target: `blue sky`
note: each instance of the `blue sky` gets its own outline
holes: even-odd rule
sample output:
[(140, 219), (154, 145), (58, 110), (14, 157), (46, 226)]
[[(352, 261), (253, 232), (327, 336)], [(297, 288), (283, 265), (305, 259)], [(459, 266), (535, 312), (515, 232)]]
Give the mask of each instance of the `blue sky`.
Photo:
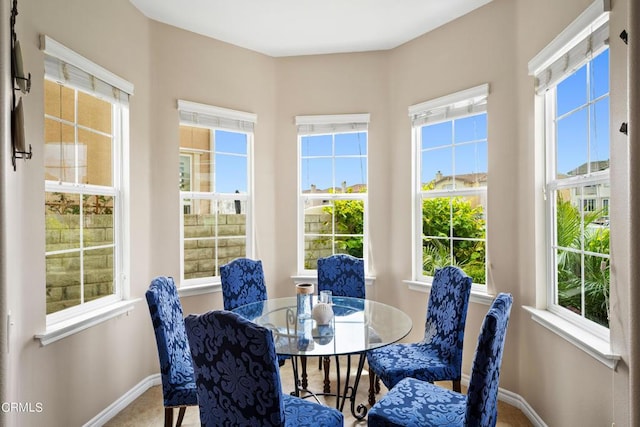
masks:
[(586, 65), (580, 68), (575, 74), (559, 83), (557, 87), (557, 174), (565, 174), (590, 161), (609, 160), (609, 96), (599, 100), (588, 108), (581, 108), (590, 100), (596, 100), (609, 92), (609, 50), (607, 49), (593, 60), (591, 68)]
[(367, 177), (367, 133), (363, 132), (336, 134), (334, 139), (332, 135), (314, 135), (302, 137), (301, 155), (302, 159), (301, 166), (302, 190), (308, 190), (313, 183), (317, 189), (325, 190), (334, 187), (340, 187), (344, 180), (348, 186), (366, 183)]
[(422, 127), (422, 170), (421, 183), (427, 183), (435, 179), (436, 173), (440, 172), (444, 176), (450, 176), (454, 174), (454, 167), (456, 175), (487, 172), (487, 114), (481, 114), (450, 121)]

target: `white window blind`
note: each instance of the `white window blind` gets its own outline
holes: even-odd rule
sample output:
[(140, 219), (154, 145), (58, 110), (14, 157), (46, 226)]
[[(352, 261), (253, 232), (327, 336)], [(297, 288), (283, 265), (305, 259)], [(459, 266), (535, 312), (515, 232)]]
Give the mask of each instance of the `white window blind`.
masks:
[(244, 112), (181, 100), (178, 100), (178, 107), (181, 124), (243, 132), (254, 132), (254, 128), (257, 121), (257, 114)]
[(412, 126), (416, 127), (454, 119), (487, 111), (487, 101), (489, 89), (488, 84), (484, 84), (469, 89), (414, 105), (409, 107), (409, 115), (412, 122)]
[(45, 77), (49, 79), (88, 93), (111, 102), (128, 103), (129, 96), (133, 94), (134, 85), (78, 54), (56, 41), (43, 34), (40, 41), (41, 49), (45, 54)]
[(333, 133), (367, 131), (370, 118), (370, 114), (365, 113), (363, 114), (324, 115), (296, 116), (295, 121), (297, 128), (298, 135), (328, 134)]
[(565, 77), (571, 74), (607, 47), (609, 43), (609, 22), (610, 0), (597, 0), (561, 33), (544, 49), (529, 62), (529, 74), (535, 76), (535, 89), (537, 94), (542, 94), (551, 87), (555, 86)]

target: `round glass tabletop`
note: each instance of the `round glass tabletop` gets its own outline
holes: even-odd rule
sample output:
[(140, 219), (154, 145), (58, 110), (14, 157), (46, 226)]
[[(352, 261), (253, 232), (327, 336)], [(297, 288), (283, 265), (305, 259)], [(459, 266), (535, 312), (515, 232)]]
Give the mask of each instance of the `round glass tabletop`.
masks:
[[(325, 356), (358, 353), (397, 342), (410, 333), (412, 326), (412, 321), (406, 313), (392, 306), (372, 300), (333, 296), (331, 306), (334, 316), (325, 324), (319, 324), (314, 318), (298, 321), (296, 314), (297, 297), (276, 298), (253, 303), (236, 308), (233, 311), (252, 321), (271, 330), (273, 334), (277, 353), (281, 355), (300, 356)], [(313, 299), (314, 307), (318, 303), (316, 295)]]

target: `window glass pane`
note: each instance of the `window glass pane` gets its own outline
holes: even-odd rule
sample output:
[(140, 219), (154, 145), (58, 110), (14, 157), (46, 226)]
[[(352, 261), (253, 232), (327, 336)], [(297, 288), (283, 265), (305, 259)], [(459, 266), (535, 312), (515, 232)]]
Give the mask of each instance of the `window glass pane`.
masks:
[(113, 168), (112, 161), (112, 154), (113, 150), (111, 137), (109, 137), (82, 129), (78, 129), (78, 143), (76, 147), (77, 158), (78, 183), (106, 186), (113, 186), (112, 175)]
[[(471, 186), (486, 185), (487, 163), (487, 142), (476, 142), (455, 146), (455, 173), (457, 178), (462, 180), (462, 186), (467, 187)], [(477, 175), (482, 173), (482, 177)]]
[(193, 163), (191, 154), (182, 154), (182, 152), (180, 156), (179, 175), (180, 179), (179, 184), (180, 191), (192, 191), (192, 163)]
[(453, 140), (452, 121), (450, 121), (440, 123), (431, 125), (423, 126), (421, 130), (422, 143), (421, 145), (422, 149), (438, 147), (445, 145), (451, 145)]
[(363, 257), (363, 236), (353, 236), (349, 237), (343, 236), (337, 236), (334, 243), (334, 253), (348, 254), (355, 257), (359, 258)]
[(248, 176), (247, 163), (247, 158), (244, 156), (240, 156), (221, 154), (216, 153), (215, 159), (216, 193), (248, 193), (248, 185), (247, 180)]
[(114, 197), (98, 195), (83, 195), (83, 243), (85, 247), (110, 245), (114, 244), (114, 219), (113, 215), (114, 209)]
[(301, 153), (302, 157), (315, 156), (333, 156), (333, 135), (313, 135), (311, 136), (305, 136), (301, 137)]
[(601, 96), (609, 93), (609, 49), (607, 49), (593, 59), (591, 66), (591, 73), (592, 91), (591, 98), (596, 99)]
[(108, 102), (99, 99), (91, 95), (78, 91), (78, 125), (89, 128), (103, 133), (110, 134), (112, 133), (112, 105)]
[(333, 171), (333, 163), (331, 158), (308, 158), (301, 160), (301, 186), (302, 192), (329, 192), (333, 187), (332, 175)]
[(316, 236), (304, 236), (304, 269), (317, 269), (317, 259), (328, 256), (333, 254), (332, 246), (334, 242), (330, 236), (324, 236), (320, 237)]
[(333, 220), (334, 206), (319, 200), (313, 200), (309, 202), (310, 208), (305, 209), (304, 216), (304, 258), (305, 268), (309, 269), (313, 269), (317, 268), (317, 258), (328, 256), (333, 253), (333, 237), (334, 227)]
[(217, 249), (215, 239), (200, 238), (184, 239), (184, 267), (184, 275), (185, 279), (193, 279), (205, 277), (210, 277), (218, 274), (215, 263), (217, 256)]
[(184, 224), (184, 263), (185, 279), (189, 279), (212, 276), (216, 257), (216, 243), (215, 239), (216, 231), (216, 217), (211, 200), (207, 200), (191, 199), (193, 200), (183, 201), (183, 208), (188, 205), (190, 214), (184, 214), (183, 222)]
[(74, 127), (66, 124), (49, 119), (45, 119), (45, 149), (44, 153), (45, 179), (54, 181), (75, 183), (76, 156), (75, 137)]
[[(364, 201), (360, 200), (334, 200), (335, 222), (335, 226), (336, 234), (353, 235), (362, 235), (364, 231)], [(362, 242), (360, 238), (360, 245)]]
[(581, 254), (577, 252), (562, 250), (557, 250), (557, 266), (558, 292), (557, 290), (558, 305), (565, 308), (578, 315), (582, 315), (582, 266), (581, 268), (582, 259)]
[(211, 131), (208, 129), (184, 125), (180, 125), (180, 145), (181, 149), (205, 150), (210, 152), (211, 148), (210, 136)]
[(218, 153), (230, 153), (247, 155), (247, 135), (243, 133), (234, 132), (219, 130), (215, 130), (215, 151)]
[(80, 196), (76, 194), (57, 192), (45, 192), (45, 218), (46, 240), (46, 251), (49, 252), (72, 249), (76, 249), (80, 247)]
[(558, 121), (557, 126), (557, 174), (558, 178), (569, 176), (583, 175), (587, 173), (588, 134), (587, 136), (588, 124), (587, 109), (582, 109)]
[(474, 283), (482, 284), (486, 283), (485, 276), (486, 267), (485, 264), (485, 243), (486, 233), (485, 206), (486, 200), (478, 196), (459, 196), (451, 199), (451, 206), (453, 221), (452, 225), (453, 247), (453, 261), (465, 271), (472, 278)]
[(237, 258), (247, 256), (246, 247), (246, 237), (243, 235), (240, 236), (236, 235), (221, 235), (218, 241), (218, 261), (215, 270), (211, 275), (219, 275), (219, 267), (224, 265), (232, 261)]
[(114, 276), (113, 247), (109, 247), (86, 251), (83, 258), (84, 274), (84, 302), (86, 302), (114, 294)]
[(486, 284), (486, 270), (485, 259), (486, 249), (484, 240), (463, 240), (453, 239), (453, 259), (456, 265), (463, 269), (466, 274), (472, 278), (473, 283), (482, 284)]
[(561, 116), (587, 103), (587, 73), (586, 64), (573, 74), (562, 81), (557, 86), (557, 96), (556, 100), (557, 106), (557, 116)]
[(212, 173), (214, 168), (211, 159), (211, 152), (207, 151), (205, 152), (197, 152), (185, 154), (180, 158), (184, 160), (184, 171), (191, 176), (190, 185), (191, 190), (183, 190), (185, 191), (208, 192), (213, 192)]
[(453, 236), (458, 237), (481, 239), (485, 239), (485, 209), (483, 205), (483, 200), (478, 196), (459, 196), (451, 199), (451, 211), (453, 218)]
[(81, 302), (80, 252), (75, 251), (58, 254), (51, 254), (46, 255), (46, 312), (49, 314), (68, 308), (79, 305)]
[(367, 154), (367, 142), (366, 133), (362, 132), (355, 133), (335, 134), (335, 156), (350, 155), (362, 156)]
[[(468, 270), (475, 283), (485, 283), (485, 246), (486, 228), (484, 200), (478, 196), (472, 196), (464, 197), (459, 196), (450, 198), (431, 198), (423, 200), (423, 217), (422, 221), (423, 237), (423, 264), (431, 266), (424, 271), (431, 271), (431, 267), (443, 266), (436, 261), (443, 262), (445, 254), (450, 259), (445, 265), (452, 263)], [(451, 246), (453, 246), (453, 253), (451, 253)]]
[(609, 166), (609, 132), (610, 128), (609, 121), (609, 98), (608, 97), (599, 101), (590, 107), (591, 115), (590, 150), (591, 168), (591, 172), (596, 172), (600, 170), (606, 170)]
[(304, 214), (304, 231), (305, 235), (330, 235), (333, 231), (333, 216), (334, 206), (327, 204), (320, 200), (310, 200), (309, 203), (310, 207), (306, 208)]
[(423, 252), (422, 256), (423, 262), (423, 266), (422, 271), (425, 276), (434, 276), (436, 269), (452, 264), (451, 248), (450, 245), (451, 241), (449, 239), (427, 238), (423, 238)]
[(44, 83), (45, 99), (44, 105), (45, 115), (56, 117), (71, 122), (75, 122), (75, 91), (51, 81), (45, 79)]
[(578, 250), (581, 248), (582, 236), (582, 204), (583, 196), (581, 187), (572, 187), (574, 188), (560, 190), (556, 195), (556, 242), (559, 247), (570, 248)]
[(422, 209), (423, 215), (422, 220), (423, 224), (422, 229), (423, 236), (442, 237), (451, 237), (451, 225), (452, 227), (451, 217), (452, 213), (451, 198), (445, 197), (441, 197), (439, 198), (428, 198), (423, 200), (422, 205)]
[(340, 187), (335, 192), (349, 192), (347, 191), (361, 192), (360, 190), (366, 191), (366, 187), (357, 184), (366, 184), (367, 180), (367, 171), (366, 158), (350, 158), (335, 158), (335, 173), (336, 185)]
[(421, 180), (422, 184), (428, 184), (433, 183), (435, 189), (452, 188), (453, 184), (452, 178), (453, 174), (453, 149), (450, 145), (439, 149), (423, 151), (421, 162)]
[(487, 140), (487, 115), (483, 114), (477, 115), (455, 120), (455, 143), (468, 142), (468, 141)]
[(585, 255), (584, 260), (584, 269), (585, 279), (584, 283), (585, 291), (585, 316), (586, 318), (606, 327), (609, 325), (609, 296), (610, 266), (609, 259), (597, 256)]

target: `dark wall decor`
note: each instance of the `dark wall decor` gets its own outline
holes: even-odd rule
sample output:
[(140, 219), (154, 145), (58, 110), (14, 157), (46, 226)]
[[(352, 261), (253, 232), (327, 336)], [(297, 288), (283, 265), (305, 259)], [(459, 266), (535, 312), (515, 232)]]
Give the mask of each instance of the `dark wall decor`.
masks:
[(29, 72), (25, 77), (22, 60), (22, 56), (19, 42), (15, 30), (16, 15), (18, 15), (17, 6), (17, 0), (13, 0), (11, 15), (11, 66), (13, 87), (12, 118), (11, 126), (12, 132), (12, 161), (14, 172), (16, 169), (16, 159), (29, 159), (33, 156), (30, 144), (27, 152), (25, 145), (24, 126), (24, 115), (23, 110), (22, 97), (16, 94), (25, 94), (29, 93), (31, 85), (31, 76)]

